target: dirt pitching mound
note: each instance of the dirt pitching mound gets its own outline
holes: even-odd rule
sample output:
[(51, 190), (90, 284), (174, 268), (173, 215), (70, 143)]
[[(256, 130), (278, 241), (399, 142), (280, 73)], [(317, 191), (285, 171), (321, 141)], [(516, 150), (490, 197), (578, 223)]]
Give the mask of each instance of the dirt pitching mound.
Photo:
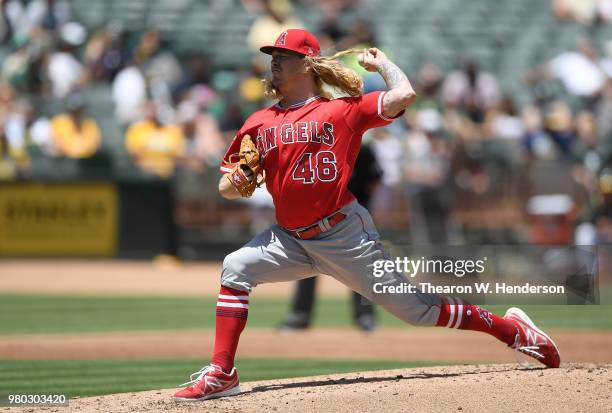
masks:
[[(474, 365), (422, 368), (344, 374), (243, 383), (241, 395), (217, 400), (177, 403), (172, 398), (174, 390), (162, 390), (75, 399), (70, 401), (70, 410), (82, 412), (131, 412), (136, 411), (159, 412), (258, 412), (277, 411), (322, 412), (357, 412), (454, 411), (492, 411), (507, 412), (530, 411), (550, 411), (569, 412), (580, 411), (599, 412), (608, 411), (611, 405), (612, 365), (567, 364), (558, 369), (528, 368), (502, 364), (498, 365)], [(47, 410), (62, 412), (61, 408)]]

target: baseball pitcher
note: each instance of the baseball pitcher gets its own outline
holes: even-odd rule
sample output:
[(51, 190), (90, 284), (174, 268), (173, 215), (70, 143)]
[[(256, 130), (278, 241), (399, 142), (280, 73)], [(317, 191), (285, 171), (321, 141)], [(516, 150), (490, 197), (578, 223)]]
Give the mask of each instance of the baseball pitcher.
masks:
[[(371, 48), (361, 51), (360, 64), (368, 71), (378, 71), (385, 81), (389, 90), (363, 94), (362, 80), (357, 74), (341, 65), (337, 58), (352, 51), (340, 52), (330, 57), (321, 57), (319, 43), (314, 35), (305, 30), (291, 29), (280, 34), (274, 45), (262, 47), (261, 52), (271, 55), (271, 78), (265, 81), (267, 94), (278, 100), (276, 104), (252, 114), (238, 132), (220, 167), (223, 174), (219, 182), (219, 192), (227, 199), (249, 197), (264, 180), (275, 204), (277, 223), (225, 258), (220, 279), (221, 285), (217, 303), (215, 346), (210, 364), (192, 375), (186, 387), (175, 394), (176, 400), (193, 401), (235, 395), (240, 392), (238, 373), (233, 363), (240, 335), (246, 324), (251, 290), (261, 283), (299, 280), (317, 273), (331, 276), (409, 324), (421, 326), (434, 326), (479, 331), (492, 335), (507, 345), (532, 357), (549, 367), (559, 367), (560, 357), (555, 343), (519, 309), (512, 308), (502, 317), (457, 298), (422, 293), (398, 294), (383, 300), (372, 292), (373, 266), (377, 260), (391, 259), (381, 244), (379, 235), (367, 210), (358, 203), (347, 187), (359, 150), (363, 133), (368, 129), (388, 125), (416, 100), (416, 95), (406, 75), (378, 49)], [(407, 281), (401, 274), (391, 272), (376, 281), (389, 285)], [(328, 94), (324, 84), (347, 96), (334, 99)]]

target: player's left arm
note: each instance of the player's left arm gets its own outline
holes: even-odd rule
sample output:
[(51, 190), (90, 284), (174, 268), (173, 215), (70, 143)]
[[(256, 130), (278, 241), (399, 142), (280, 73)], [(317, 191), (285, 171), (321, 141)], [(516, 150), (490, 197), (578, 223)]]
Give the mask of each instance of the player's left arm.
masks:
[(385, 93), (382, 104), (383, 114), (387, 117), (392, 118), (412, 104), (416, 99), (417, 95), (406, 75), (397, 65), (390, 61), (383, 52), (376, 48), (365, 49), (359, 60), (360, 64), (367, 70), (372, 72), (377, 71), (384, 79), (389, 90)]

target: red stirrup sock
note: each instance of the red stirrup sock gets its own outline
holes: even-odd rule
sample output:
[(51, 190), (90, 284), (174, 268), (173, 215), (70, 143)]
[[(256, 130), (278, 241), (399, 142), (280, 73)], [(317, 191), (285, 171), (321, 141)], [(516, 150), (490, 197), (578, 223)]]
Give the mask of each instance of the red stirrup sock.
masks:
[(454, 328), (484, 332), (493, 336), (505, 343), (509, 345), (514, 343), (517, 330), (514, 322), (506, 320), (476, 305), (471, 304), (459, 298), (447, 297), (443, 297), (440, 314), (436, 326)]
[(214, 350), (211, 363), (220, 366), (224, 371), (229, 373), (234, 366), (234, 360), (239, 340), (240, 335), (246, 325), (248, 313), (248, 305), (249, 299), (248, 292), (233, 289), (222, 285), (219, 293), (216, 312), (216, 330)]

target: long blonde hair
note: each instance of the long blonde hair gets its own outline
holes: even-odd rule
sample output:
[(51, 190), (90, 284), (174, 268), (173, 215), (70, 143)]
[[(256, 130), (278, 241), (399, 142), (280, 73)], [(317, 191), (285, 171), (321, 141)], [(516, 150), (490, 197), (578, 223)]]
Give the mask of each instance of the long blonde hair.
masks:
[[(305, 56), (306, 62), (308, 66), (312, 71), (315, 77), (315, 82), (320, 96), (331, 99), (333, 95), (329, 88), (339, 93), (355, 97), (363, 95), (363, 82), (360, 76), (354, 71), (344, 66), (338, 59), (343, 56), (348, 54), (361, 52), (361, 50), (353, 49), (348, 49), (337, 53), (331, 56)], [(273, 83), (271, 79), (263, 79), (265, 95), (273, 99), (282, 99), (282, 95)]]

